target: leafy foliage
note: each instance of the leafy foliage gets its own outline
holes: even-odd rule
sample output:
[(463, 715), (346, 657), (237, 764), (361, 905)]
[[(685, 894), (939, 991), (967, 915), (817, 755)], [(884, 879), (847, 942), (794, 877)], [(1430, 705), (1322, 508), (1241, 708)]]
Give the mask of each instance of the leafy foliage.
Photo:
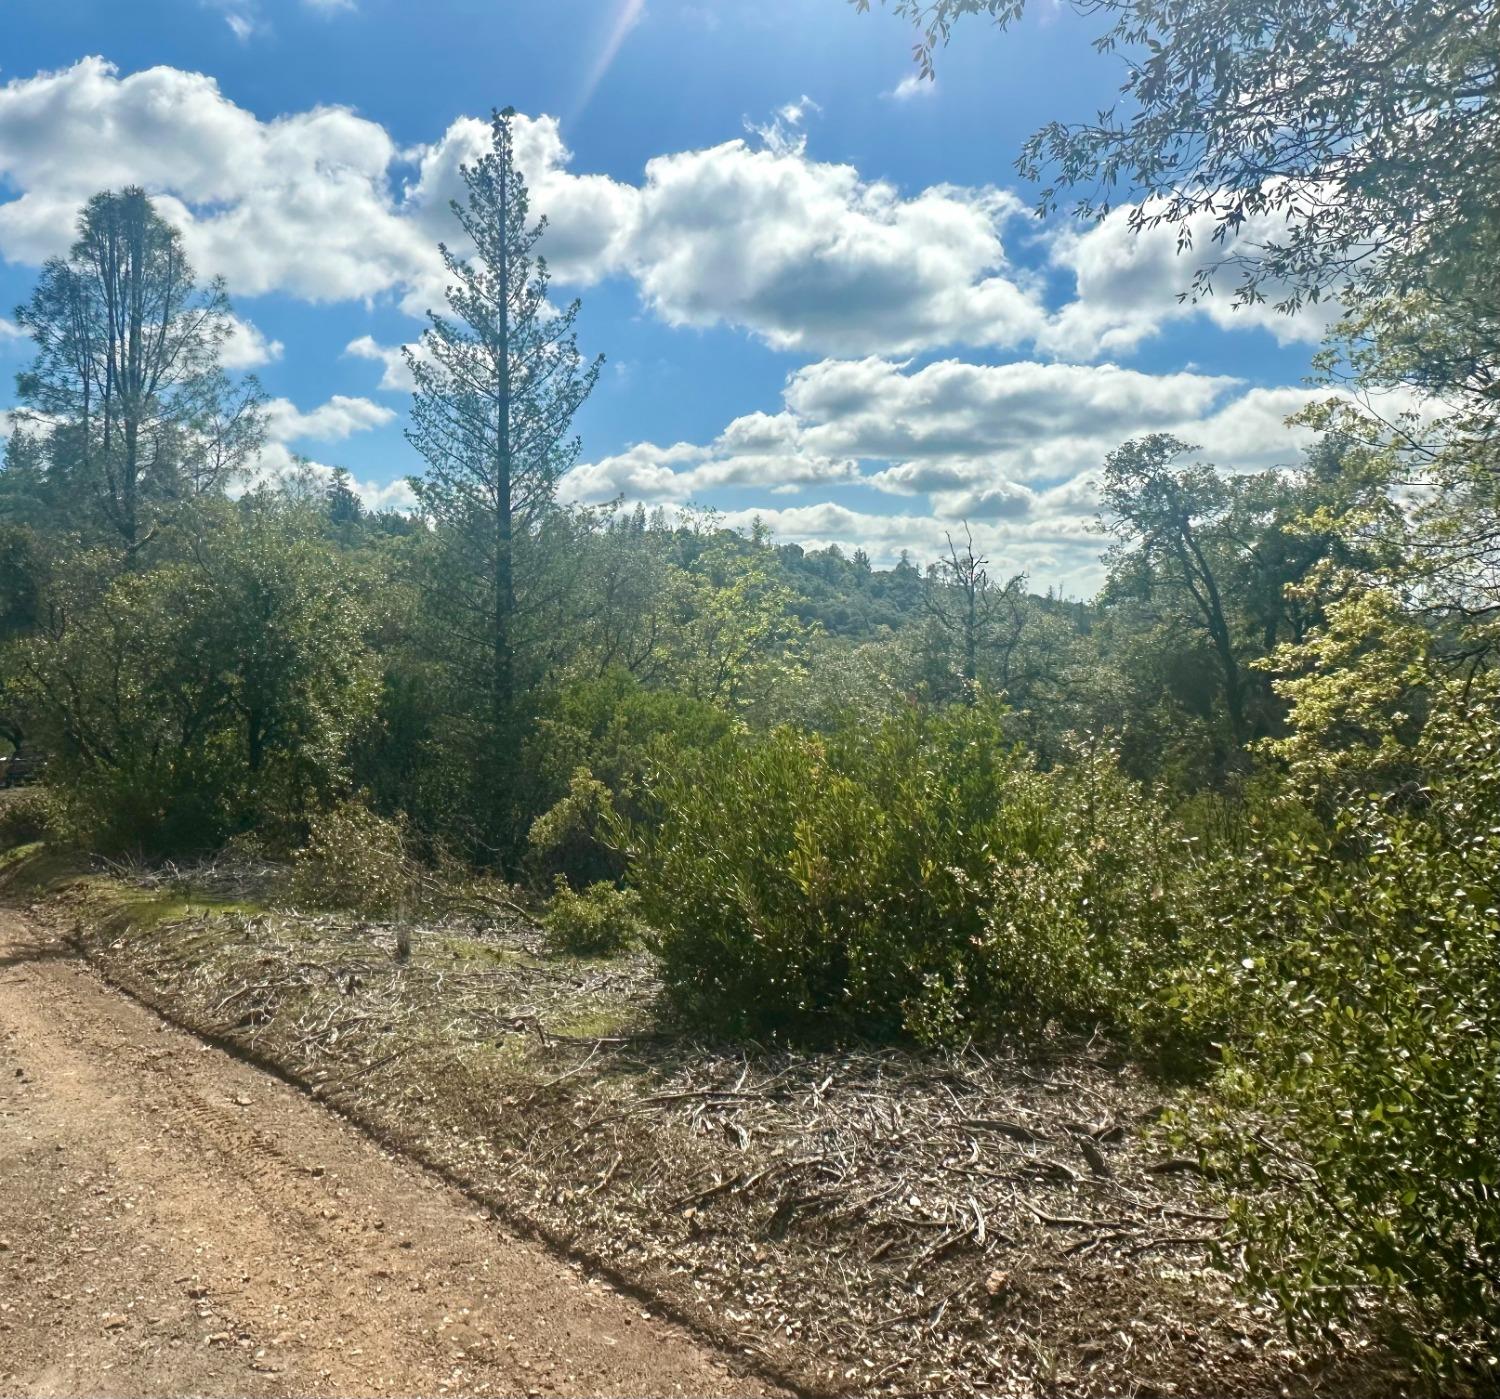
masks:
[(0, 851), (49, 838), (56, 833), (56, 815), (52, 800), (43, 789), (34, 787), (0, 794)]
[(544, 882), (561, 873), (576, 887), (602, 880), (615, 881), (623, 876), (625, 862), (611, 832), (615, 813), (640, 814), (644, 780), (653, 754), (668, 740), (676, 752), (706, 747), (730, 732), (735, 722), (719, 707), (677, 692), (645, 689), (623, 671), (613, 670), (599, 677), (563, 685), (549, 695), (524, 751), (523, 770), (533, 806), (546, 804), (529, 832), (529, 872)]
[(610, 816), (612, 799), (610, 790), (585, 767), (579, 767), (572, 776), (567, 793), (533, 822), (529, 836), (530, 855), (535, 864), (560, 866), (553, 876), (567, 885), (569, 873), (576, 877), (598, 867), (607, 868), (609, 861), (604, 832)]
[[(1320, 1328), (1374, 1311), (1392, 1336), (1427, 1369), (1492, 1368), (1500, 1337), (1500, 1184), (1492, 1145), (1500, 1133), (1500, 761), (1500, 714), (1492, 691), (1433, 717), (1411, 755), (1424, 775), (1419, 785), (1369, 793), (1342, 806), (1328, 827), (1311, 813), (1267, 838), (1240, 862), (1231, 919), (1240, 964), (1234, 992), (1233, 1047), (1222, 1075), (1226, 1116), (1206, 1146), (1246, 1189), (1232, 1217), (1246, 1245), (1252, 1283), (1273, 1294), (1297, 1323)], [(1264, 1130), (1246, 1135), (1245, 1112), (1264, 1115)]]
[(640, 943), (645, 930), (640, 914), (640, 899), (635, 890), (619, 888), (602, 880), (575, 892), (563, 876), (558, 876), (553, 894), (543, 920), (549, 944), (555, 951), (574, 955), (601, 956), (617, 953)]
[(1130, 982), (1141, 972), (1137, 953), (1171, 946), (1179, 937), (1165, 890), (1180, 879), (1182, 846), (1152, 800), (1119, 776), (1110, 754), (1094, 754), (1075, 772), (1043, 774), (1004, 740), (998, 704), (988, 701), (935, 715), (912, 709), (872, 729), (850, 724), (822, 738), (783, 729), (761, 738), (731, 738), (658, 772), (649, 787), (655, 821), (632, 828), (632, 876), (654, 928), (670, 995), (689, 1016), (744, 1028), (803, 1028), (832, 1020), (875, 1030), (903, 1029), (927, 1041), (951, 1041), (1057, 1017), (1078, 1021), (1129, 1016)]
[[(1017, 165), (1028, 178), (1052, 177), (1039, 202), (1047, 211), (1078, 190), (1080, 211), (1102, 216), (1121, 190), (1141, 200), (1130, 212), (1131, 228), (1173, 227), (1186, 241), (1212, 244), (1195, 286), (1204, 295), (1225, 262), (1240, 275), (1235, 299), (1248, 303), (1271, 299), (1289, 310), (1353, 283), (1381, 295), (1438, 283), (1457, 317), (1494, 310), (1485, 267), (1493, 254), (1497, 172), (1483, 157), (1497, 142), (1500, 21), (1491, 7), (1464, 0), (1342, 0), (1309, 6), (1298, 0), (1075, 0), (1074, 11), (1106, 22), (1094, 46), (1125, 58), (1119, 104), (1086, 123), (1051, 122), (1027, 141)], [(892, 0), (892, 8), (920, 27), (919, 60), (930, 77), (935, 51), (965, 16), (986, 16), (1005, 29), (1021, 20), (1027, 0)]]
[(388, 915), (405, 910), (414, 900), (419, 871), (408, 852), (408, 838), (403, 822), (379, 816), (360, 800), (351, 800), (332, 807), (312, 819), (306, 844), (296, 852), (293, 890), (298, 901), (310, 907), (358, 911), (369, 915)]
[(251, 827), (292, 835), (308, 811), (333, 794), (344, 777), (346, 741), (374, 704), (374, 678), (352, 576), (289, 509), (261, 496), (217, 511), (188, 558), (150, 571), (113, 576), (97, 556), (82, 556), (57, 588), (50, 626), (12, 646), (13, 688), (36, 714), (53, 758), (51, 773), (66, 820), (80, 838), (103, 849), (202, 850)]

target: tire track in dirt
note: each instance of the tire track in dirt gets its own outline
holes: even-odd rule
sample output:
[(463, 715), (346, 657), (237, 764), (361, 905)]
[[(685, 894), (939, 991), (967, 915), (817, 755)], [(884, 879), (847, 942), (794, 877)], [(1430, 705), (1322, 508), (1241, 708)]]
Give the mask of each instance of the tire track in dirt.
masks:
[(101, 984), (53, 932), (0, 907), (0, 1393), (43, 1396), (122, 1393), (232, 1395), (321, 1394), (747, 1395), (768, 1392), (682, 1331), (534, 1245), (507, 1235), (462, 1195), (380, 1148), (296, 1090), (173, 1028)]

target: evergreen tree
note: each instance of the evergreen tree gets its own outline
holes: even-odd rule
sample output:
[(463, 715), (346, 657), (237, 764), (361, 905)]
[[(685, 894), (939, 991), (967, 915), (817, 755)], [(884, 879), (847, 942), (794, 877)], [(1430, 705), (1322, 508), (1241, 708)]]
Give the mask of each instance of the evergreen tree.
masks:
[(437, 528), (443, 559), (441, 585), (434, 591), (435, 617), (467, 683), (486, 700), (481, 723), (499, 793), (513, 784), (520, 743), (517, 658), (528, 608), (528, 545), (555, 504), (556, 483), (578, 458), (570, 421), (596, 384), (603, 357), (586, 366), (576, 343), (577, 300), (559, 312), (548, 300), (549, 278), (544, 259), (534, 253), (547, 221), (530, 222), (527, 188), (515, 161), (511, 108), (492, 117), (492, 150), (461, 171), (468, 198), (452, 207), (474, 255), (464, 258), (444, 244), (440, 249), (451, 280), (447, 293), (449, 315), (431, 311), (420, 354), (406, 352), (416, 386), (409, 439), (429, 464), (427, 474), (412, 481), (422, 511)]
[(365, 514), (363, 503), (353, 486), (349, 472), (344, 468), (336, 468), (325, 492), (325, 507), (329, 523), (336, 528), (350, 528), (361, 524)]
[(37, 345), (36, 360), (17, 380), (19, 399), (37, 424), (50, 426), (50, 474), (61, 489), (95, 503), (103, 529), (130, 557), (148, 543), (180, 502), (214, 492), (253, 458), (263, 440), (262, 395), (254, 378), (234, 387), (220, 366), (220, 351), (233, 326), (222, 282), (199, 288), (177, 232), (158, 214), (142, 189), (133, 187), (94, 195), (79, 218), (78, 239), (66, 257), (49, 261), (30, 299), (15, 314)]
[(0, 525), (25, 525), (39, 527), (59, 513), (53, 482), (49, 479), (47, 444), (39, 434), (22, 429), (12, 433), (5, 442), (4, 452), (0, 456)]

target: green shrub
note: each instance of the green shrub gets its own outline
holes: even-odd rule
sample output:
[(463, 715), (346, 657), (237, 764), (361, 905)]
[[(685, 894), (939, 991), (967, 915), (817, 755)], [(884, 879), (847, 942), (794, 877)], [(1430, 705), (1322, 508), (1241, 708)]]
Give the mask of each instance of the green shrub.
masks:
[(618, 888), (607, 882), (593, 883), (581, 892), (574, 892), (564, 876), (556, 877), (555, 890), (543, 920), (549, 944), (557, 952), (590, 956), (608, 955), (639, 944), (645, 931), (640, 912), (640, 899), (634, 890)]
[(311, 907), (347, 910), (378, 916), (406, 910), (417, 897), (422, 872), (408, 853), (405, 822), (380, 816), (360, 801), (348, 801), (312, 818), (307, 844), (295, 853), (293, 893), (299, 903)]
[(10, 685), (21, 708), (36, 711), (39, 745), (49, 753), (48, 780), (70, 833), (94, 850), (162, 855), (208, 851), (247, 829), (280, 838), (284, 849), (299, 838), (307, 816), (344, 785), (350, 737), (369, 716), (376, 696), (375, 657), (366, 640), (367, 617), (356, 571), (326, 548), (300, 509), (261, 492), (234, 502), (203, 502), (189, 556), (148, 569), (118, 572), (100, 555), (81, 555), (55, 585), (58, 625), (29, 637)]
[(1153, 966), (1174, 955), (1187, 900), (1176, 895), (1193, 871), (1187, 848), (1155, 800), (1119, 775), (1109, 752), (1083, 754), (1074, 770), (1043, 774), (1005, 741), (998, 704), (987, 702), (938, 714), (912, 710), (874, 726), (847, 724), (824, 738), (782, 729), (762, 738), (732, 737), (662, 768), (649, 788), (654, 811), (630, 830), (633, 877), (656, 935), (667, 992), (682, 1012), (726, 1029), (757, 1030), (839, 1019), (868, 1032), (904, 1031), (927, 1041), (953, 1041), (1054, 1018), (1132, 1022), (1131, 1001)]
[(1493, 1386), (1500, 1349), (1500, 938), (1500, 724), (1492, 701), (1435, 717), (1412, 759), (1429, 776), (1423, 786), (1350, 797), (1329, 830), (1310, 814), (1322, 794), (1293, 791), (1282, 801), (1295, 809), (1237, 863), (1222, 916), (1242, 956), (1234, 967), (1234, 1032), (1221, 1079), (1222, 1115), (1204, 1137), (1205, 1146), (1242, 1189), (1232, 1215), (1254, 1286), (1276, 1297), (1296, 1327), (1331, 1330), (1353, 1318), (1376, 1315), (1391, 1339), (1430, 1371), (1468, 1371)]
[(601, 677), (566, 684), (547, 695), (523, 753), (523, 776), (527, 803), (532, 813), (527, 860), (530, 876), (545, 888), (556, 874), (565, 874), (576, 889), (595, 882), (619, 882), (626, 862), (601, 818), (615, 810), (638, 817), (643, 777), (653, 754), (666, 740), (679, 752), (711, 746), (734, 728), (734, 721), (719, 708), (679, 693), (646, 689), (625, 672), (613, 671)]
[(42, 788), (32, 787), (0, 793), (0, 850), (47, 839), (57, 831), (57, 815), (52, 798)]
[(531, 824), (528, 840), (528, 862), (539, 875), (550, 874), (567, 882), (569, 874), (583, 882), (594, 883), (600, 880), (586, 878), (587, 874), (612, 875), (613, 855), (605, 833), (612, 807), (612, 793), (586, 768), (579, 768), (573, 775), (567, 793)]

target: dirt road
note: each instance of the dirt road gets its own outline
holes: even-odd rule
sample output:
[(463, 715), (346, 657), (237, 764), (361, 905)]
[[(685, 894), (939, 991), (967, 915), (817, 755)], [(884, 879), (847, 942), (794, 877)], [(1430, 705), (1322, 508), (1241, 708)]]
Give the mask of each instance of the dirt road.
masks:
[(103, 985), (55, 935), (0, 907), (0, 1395), (546, 1394), (741, 1395), (765, 1392), (675, 1327), (644, 1314), (640, 1305), (491, 1222), (467, 1199), (379, 1148), (306, 1096), (172, 1028)]

